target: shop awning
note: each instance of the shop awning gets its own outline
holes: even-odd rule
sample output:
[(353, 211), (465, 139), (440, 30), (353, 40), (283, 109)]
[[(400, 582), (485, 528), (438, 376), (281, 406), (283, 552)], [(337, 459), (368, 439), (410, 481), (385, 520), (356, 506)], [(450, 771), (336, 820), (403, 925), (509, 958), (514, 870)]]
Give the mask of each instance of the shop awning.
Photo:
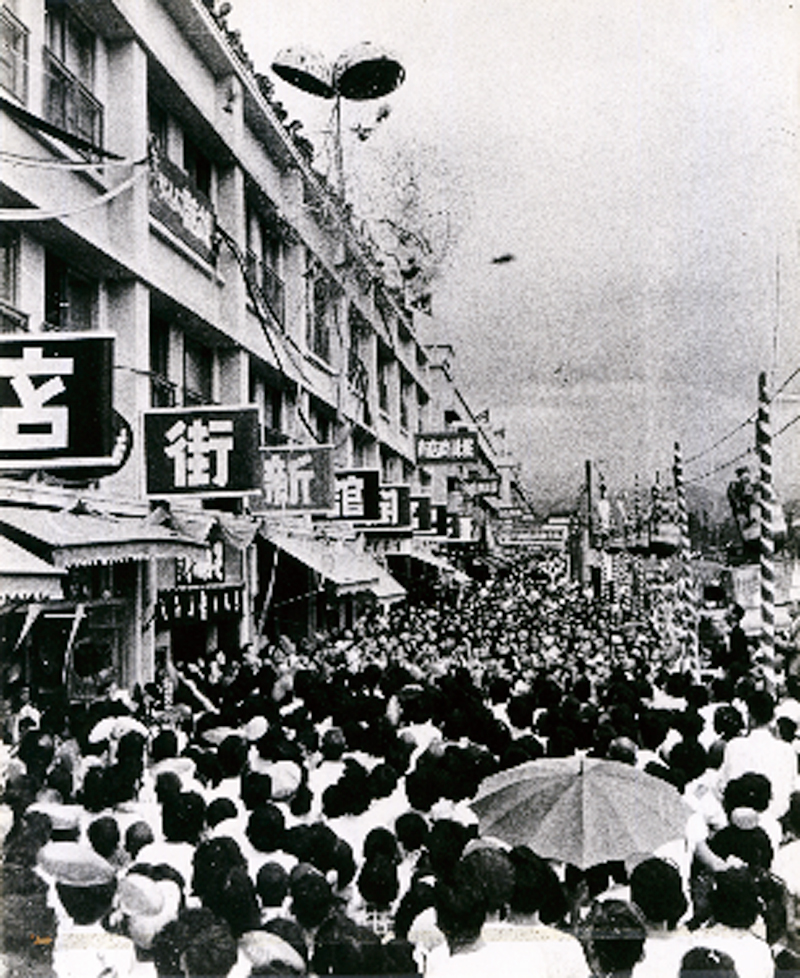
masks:
[(457, 568), (444, 558), (429, 551), (421, 548), (414, 548), (408, 552), (400, 552), (396, 554), (389, 554), (390, 557), (397, 556), (406, 556), (425, 564), (436, 569), (457, 583), (467, 583), (472, 580), (467, 574)]
[(0, 603), (12, 600), (33, 600), (58, 599), (62, 597), (61, 579), (63, 572), (6, 538), (0, 536)]
[(369, 591), (382, 600), (398, 600), (406, 595), (405, 589), (368, 554), (354, 552), (342, 542), (324, 540), (310, 535), (288, 534), (264, 525), (261, 531), (262, 535), (277, 548), (305, 565), (336, 586), (337, 594), (349, 594)]
[(154, 525), (145, 519), (112, 517), (65, 510), (55, 511), (17, 507), (0, 507), (0, 535), (6, 538), (57, 569), (94, 564), (110, 564), (128, 561), (179, 558), (196, 559), (205, 553), (205, 545), (164, 526)]

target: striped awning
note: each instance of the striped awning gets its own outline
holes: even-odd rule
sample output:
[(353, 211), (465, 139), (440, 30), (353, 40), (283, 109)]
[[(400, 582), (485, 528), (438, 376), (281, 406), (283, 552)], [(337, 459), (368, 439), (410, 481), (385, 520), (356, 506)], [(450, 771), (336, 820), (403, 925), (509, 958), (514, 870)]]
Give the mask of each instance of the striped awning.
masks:
[(56, 568), (10, 540), (0, 536), (0, 603), (17, 600), (32, 600), (61, 599), (62, 595), (61, 579), (64, 572)]
[(0, 535), (59, 571), (74, 566), (148, 560), (155, 558), (182, 558), (197, 559), (206, 552), (205, 544), (164, 526), (153, 524), (142, 518), (121, 518), (64, 510), (56, 511), (32, 508), (0, 506)]

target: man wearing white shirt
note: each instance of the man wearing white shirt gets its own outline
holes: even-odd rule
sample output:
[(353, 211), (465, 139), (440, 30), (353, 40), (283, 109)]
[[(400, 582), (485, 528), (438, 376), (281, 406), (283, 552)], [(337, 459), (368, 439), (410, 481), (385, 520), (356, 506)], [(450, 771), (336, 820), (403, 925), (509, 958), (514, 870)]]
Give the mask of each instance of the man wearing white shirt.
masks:
[(767, 691), (756, 691), (748, 699), (748, 710), (750, 721), (750, 730), (746, 735), (734, 738), (726, 745), (719, 783), (719, 793), (723, 792), (728, 782), (750, 772), (763, 774), (769, 779), (772, 791), (771, 803), (761, 818), (761, 824), (769, 834), (774, 848), (779, 844), (781, 836), (779, 821), (788, 810), (790, 797), (796, 786), (797, 778), (797, 758), (792, 746), (775, 736), (768, 727), (774, 716), (774, 700)]

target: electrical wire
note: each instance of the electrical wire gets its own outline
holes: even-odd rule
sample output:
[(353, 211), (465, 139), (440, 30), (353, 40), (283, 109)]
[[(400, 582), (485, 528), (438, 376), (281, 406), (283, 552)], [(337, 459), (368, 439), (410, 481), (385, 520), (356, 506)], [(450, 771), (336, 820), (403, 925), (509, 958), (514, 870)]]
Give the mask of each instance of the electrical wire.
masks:
[(92, 161), (78, 161), (66, 159), (46, 159), (19, 154), (8, 151), (0, 151), (0, 161), (4, 161), (13, 166), (27, 166), (32, 168), (71, 171), (96, 171), (100, 169), (104, 170), (111, 167), (136, 166), (149, 162), (147, 157), (134, 161), (127, 159), (106, 160), (102, 162)]
[[(700, 482), (713, 475), (727, 468), (751, 454), (755, 453), (755, 448), (751, 446), (740, 454), (725, 462), (718, 465), (699, 476), (687, 480), (687, 484), (694, 484)], [(773, 441), (783, 434), (783, 433), (800, 420), (800, 414), (798, 414), (774, 433), (772, 437)]]
[[(742, 422), (707, 448), (691, 456), (685, 460), (684, 464), (687, 465), (709, 454), (716, 448), (732, 437), (751, 423), (757, 418), (758, 411), (755, 411)], [(791, 382), (796, 377), (800, 374), (800, 364), (792, 372), (772, 394), (766, 403), (772, 403), (775, 399)]]
[[(247, 270), (246, 261), (238, 244), (230, 234), (217, 224), (215, 230), (221, 240), (227, 244), (238, 264), (245, 282), (245, 286), (253, 304), (264, 334), (280, 372), (286, 374), (268, 325), (267, 318), (262, 314), (260, 298), (264, 298), (256, 293), (256, 289)], [(322, 443), (322, 440), (313, 428), (298, 403), (297, 408), (297, 413), (302, 423), (317, 443)], [(290, 358), (301, 377), (309, 387), (309, 382), (302, 371)], [(279, 321), (268, 303), (264, 301), (269, 313), (280, 326)]]
[(27, 223), (54, 220), (63, 220), (103, 205), (109, 202), (131, 188), (142, 175), (144, 171), (138, 171), (125, 181), (90, 202), (79, 207), (68, 210), (57, 210), (49, 211), (36, 208), (0, 208), (0, 222), (23, 222)]

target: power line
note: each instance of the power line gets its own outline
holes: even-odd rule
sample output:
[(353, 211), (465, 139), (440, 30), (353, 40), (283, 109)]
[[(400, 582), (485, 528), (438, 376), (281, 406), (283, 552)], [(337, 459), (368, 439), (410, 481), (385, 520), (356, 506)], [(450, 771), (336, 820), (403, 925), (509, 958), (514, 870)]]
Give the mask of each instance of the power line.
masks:
[[(754, 411), (751, 415), (738, 425), (707, 448), (689, 457), (685, 460), (684, 464), (689, 464), (709, 454), (715, 449), (728, 440), (756, 419), (758, 412)], [(800, 365), (798, 365), (776, 390), (772, 394), (768, 403), (772, 403), (777, 396), (790, 384), (792, 380), (800, 374)]]
[[(713, 475), (727, 468), (751, 454), (755, 451), (754, 447), (750, 447), (736, 456), (718, 465), (699, 476), (687, 481), (687, 484), (692, 484), (700, 482)], [(800, 413), (774, 433), (773, 440), (780, 436), (789, 428), (800, 420)]]

